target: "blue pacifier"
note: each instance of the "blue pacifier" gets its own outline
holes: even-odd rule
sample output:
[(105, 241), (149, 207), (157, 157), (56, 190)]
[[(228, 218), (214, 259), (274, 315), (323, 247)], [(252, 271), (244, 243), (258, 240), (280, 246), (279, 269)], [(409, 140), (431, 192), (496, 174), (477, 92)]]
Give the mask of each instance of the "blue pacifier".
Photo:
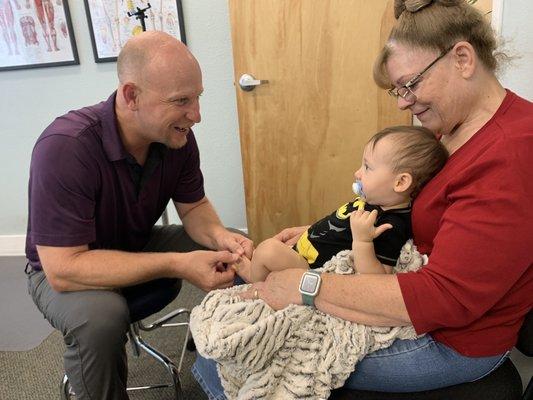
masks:
[(356, 180), (352, 185), (352, 189), (355, 194), (363, 198), (365, 198), (365, 193), (364, 195), (362, 183), (360, 180)]

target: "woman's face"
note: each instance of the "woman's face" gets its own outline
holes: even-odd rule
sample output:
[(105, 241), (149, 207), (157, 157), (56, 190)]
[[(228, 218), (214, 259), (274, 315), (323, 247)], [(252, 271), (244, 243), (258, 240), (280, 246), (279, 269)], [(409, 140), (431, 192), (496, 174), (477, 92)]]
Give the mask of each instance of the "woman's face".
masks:
[[(419, 119), (423, 126), (438, 134), (449, 134), (460, 121), (461, 97), (459, 91), (461, 82), (457, 80), (453, 66), (453, 58), (449, 52), (426, 71), (421, 76), (410, 89), (416, 96), (416, 100), (410, 101), (398, 96), (398, 108), (402, 109), (408, 109)], [(440, 53), (436, 51), (417, 49), (396, 43), (390, 46), (392, 51), (386, 64), (387, 73), (394, 87), (399, 88), (407, 83), (439, 57)]]

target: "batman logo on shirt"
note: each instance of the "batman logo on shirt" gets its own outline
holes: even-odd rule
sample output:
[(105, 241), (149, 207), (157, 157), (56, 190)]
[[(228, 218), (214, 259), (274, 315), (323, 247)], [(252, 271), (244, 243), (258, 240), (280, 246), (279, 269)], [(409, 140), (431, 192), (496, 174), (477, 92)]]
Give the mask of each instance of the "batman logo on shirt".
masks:
[(340, 220), (344, 220), (350, 217), (351, 213), (356, 210), (363, 209), (364, 209), (365, 205), (365, 202), (359, 197), (358, 196), (354, 202), (350, 202), (343, 205), (336, 211), (336, 217)]

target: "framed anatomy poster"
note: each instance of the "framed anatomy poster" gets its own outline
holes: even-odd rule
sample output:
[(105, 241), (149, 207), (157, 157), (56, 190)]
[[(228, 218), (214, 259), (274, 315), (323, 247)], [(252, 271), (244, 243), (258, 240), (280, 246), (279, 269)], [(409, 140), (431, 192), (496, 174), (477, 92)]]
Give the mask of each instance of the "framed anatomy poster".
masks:
[(167, 32), (186, 43), (181, 0), (84, 0), (93, 48), (95, 63), (103, 62), (116, 61), (120, 49), (130, 37), (143, 31), (140, 17), (144, 15), (144, 23), (146, 30), (155, 30)]
[(71, 21), (69, 9), (67, 0), (0, 0), (0, 29), (2, 34), (0, 38), (0, 70), (9, 70), (79, 64), (78, 56)]

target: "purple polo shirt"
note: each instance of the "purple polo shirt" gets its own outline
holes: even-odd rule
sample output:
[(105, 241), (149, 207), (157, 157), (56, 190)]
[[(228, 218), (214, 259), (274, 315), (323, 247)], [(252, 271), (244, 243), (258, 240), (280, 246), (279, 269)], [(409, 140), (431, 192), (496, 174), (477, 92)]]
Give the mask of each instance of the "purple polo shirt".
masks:
[(88, 245), (90, 249), (114, 249), (128, 251), (140, 251), (147, 244), (152, 228), (161, 215), (170, 199), (183, 203), (192, 203), (205, 197), (198, 148), (193, 132), (189, 132), (187, 144), (179, 150), (164, 148), (161, 158), (141, 187), (139, 192), (128, 165), (128, 155), (119, 136), (114, 108), (116, 92), (108, 100), (95, 105), (70, 112), (56, 119), (40, 136), (33, 150), (30, 169), (29, 192), (29, 213), (26, 246), (26, 256), (34, 269), (42, 269), (35, 245), (41, 245), (61, 247)]

